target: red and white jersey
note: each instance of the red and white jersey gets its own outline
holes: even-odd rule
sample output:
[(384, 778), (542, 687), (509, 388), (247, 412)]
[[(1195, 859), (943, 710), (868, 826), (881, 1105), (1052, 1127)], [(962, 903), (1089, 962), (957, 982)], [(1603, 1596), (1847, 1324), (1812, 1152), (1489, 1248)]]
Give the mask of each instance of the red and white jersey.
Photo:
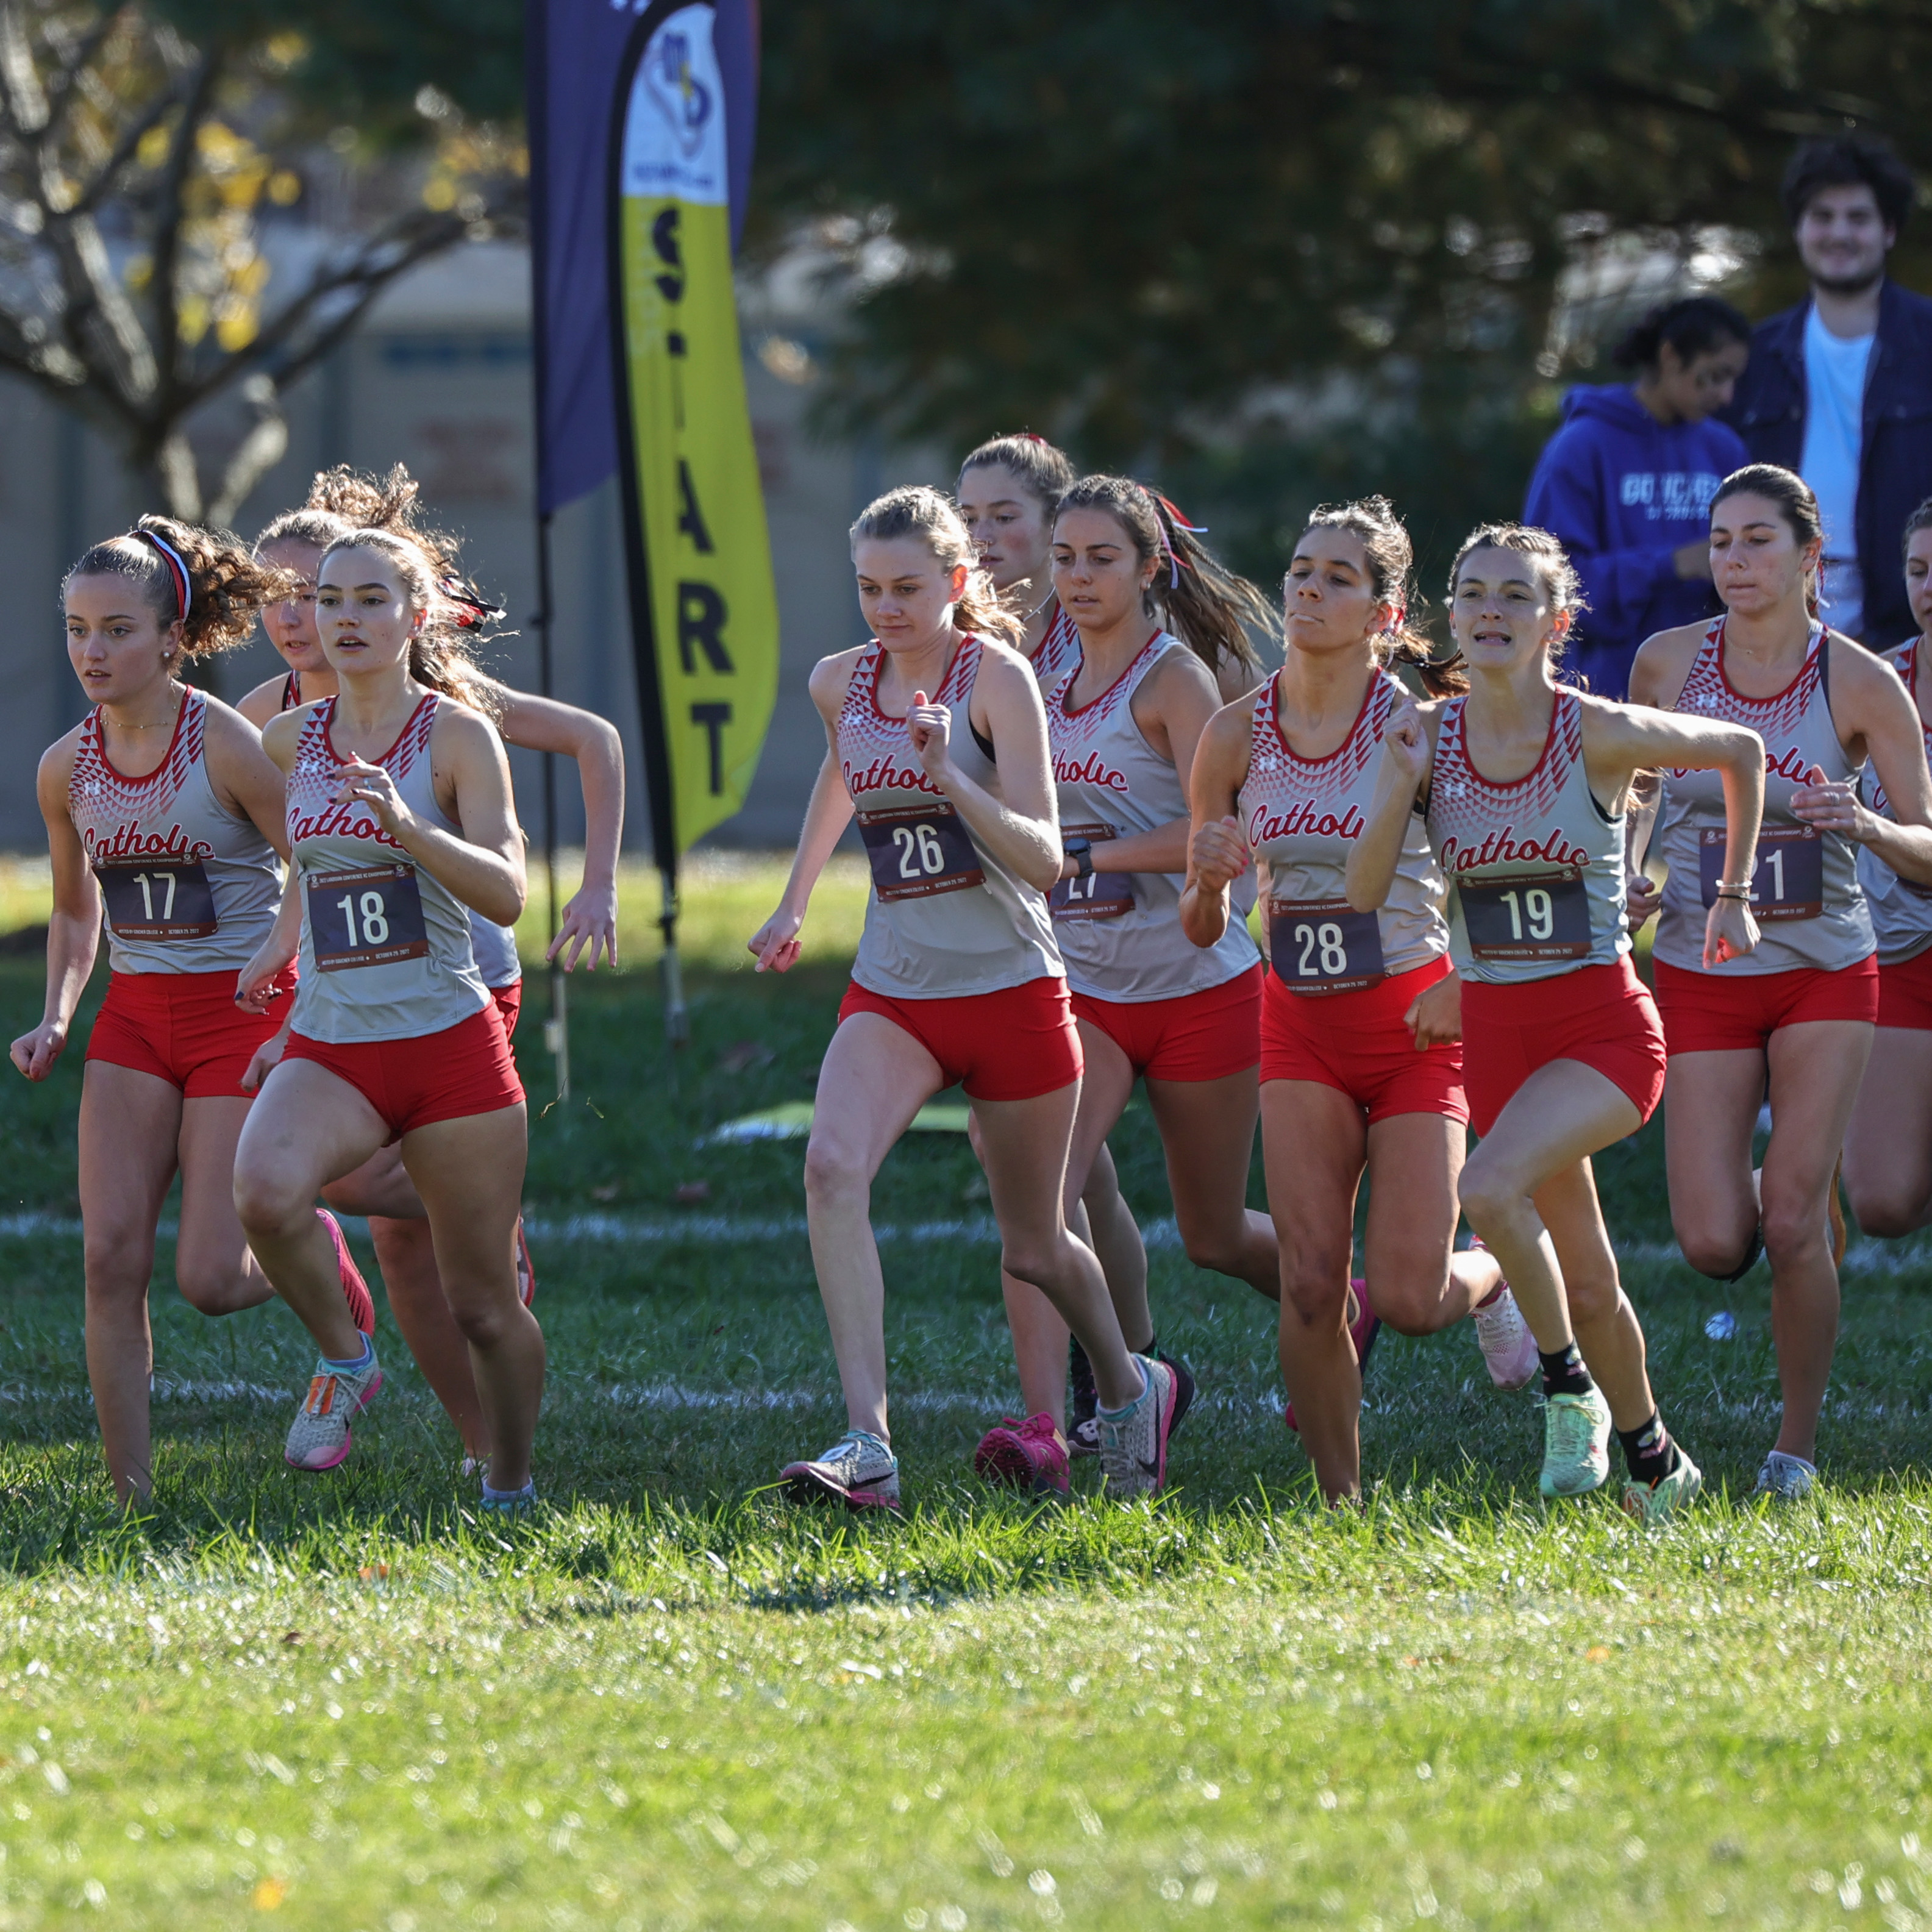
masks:
[(1556, 977), (1589, 965), (1614, 964), (1631, 947), (1625, 911), (1625, 818), (1607, 814), (1592, 791), (1582, 752), (1581, 700), (1573, 689), (1556, 688), (1546, 746), (1536, 765), (1521, 778), (1504, 784), (1490, 781), (1474, 766), (1466, 739), (1466, 696), (1449, 700), (1440, 717), (1426, 811), (1430, 838), (1456, 900), (1451, 952), (1465, 978), (1500, 985)]
[[(903, 718), (887, 716), (878, 704), (878, 682), (886, 655), (875, 639), (855, 666), (836, 728), (840, 766), (871, 865), (873, 888), (852, 974), (857, 985), (884, 996), (915, 999), (964, 998), (1004, 989), (1063, 972), (1044, 897), (981, 848), (945, 795), (927, 778), (913, 751)], [(970, 725), (970, 703), (982, 652), (979, 639), (965, 638), (932, 699), (951, 708), (950, 756), (968, 778), (998, 795), (1000, 782), (992, 758)]]
[(1331, 754), (1312, 760), (1295, 753), (1280, 726), (1277, 674), (1270, 676), (1253, 699), (1249, 771), (1239, 794), (1238, 814), (1252, 850), (1270, 867), (1269, 918), (1272, 970), (1291, 990), (1311, 994), (1358, 990), (1388, 976), (1418, 969), (1449, 950), (1445, 883), (1420, 812), (1411, 814), (1389, 899), (1374, 914), (1358, 914), (1347, 904), (1344, 888), (1346, 860), (1367, 822), (1388, 720), (1408, 694), (1393, 677), (1375, 672), (1347, 738)]
[[(1932, 890), (1904, 880), (1866, 845), (1857, 847), (1858, 876), (1868, 900), (1880, 964), (1894, 964), (1914, 956), (1932, 942)], [(1916, 638), (1886, 658), (1901, 680), (1915, 706), (1918, 662), (1923, 639)], [(1868, 808), (1889, 820), (1894, 817), (1876, 770), (1868, 766), (1860, 786)], [(1928, 760), (1932, 760), (1932, 730), (1921, 722)]]
[[(1724, 668), (1724, 619), (1711, 625), (1674, 708), (1678, 712), (1744, 725), (1757, 733), (1766, 748), (1764, 813), (1752, 884), (1761, 942), (1752, 953), (1708, 970), (1726, 976), (1750, 976), (1790, 970), (1840, 970), (1870, 957), (1876, 946), (1871, 917), (1859, 880), (1856, 845), (1841, 833), (1807, 824), (1793, 814), (1790, 800), (1815, 766), (1834, 782), (1863, 775), (1848, 759), (1831, 717), (1828, 653), (1824, 626), (1814, 620), (1807, 656), (1798, 674), (1784, 690), (1766, 699), (1744, 697), (1730, 685)], [(1666, 770), (1657, 847), (1669, 867), (1654, 945), (1654, 956), (1685, 970), (1701, 970), (1706, 919), (1724, 866), (1726, 834), (1721, 775), (1715, 770)]]
[[(336, 699), (317, 703), (303, 724), (286, 791), (287, 831), (302, 892), (300, 972), (292, 1025), (304, 1036), (331, 1044), (420, 1037), (449, 1029), (483, 1009), (490, 997), (472, 955), (468, 908), (416, 863), (363, 800), (334, 800), (338, 775), (344, 762), (329, 736)], [(436, 799), (429, 742), (442, 699), (433, 692), (422, 699), (378, 764), (387, 769), (409, 809), (461, 838), (463, 829), (444, 815)]]
[(272, 928), (283, 890), (280, 862), (252, 820), (220, 803), (206, 766), (205, 740), (208, 700), (202, 692), (184, 686), (179, 714), (165, 758), (152, 773), (133, 778), (117, 770), (106, 754), (98, 709), (83, 723), (68, 788), (68, 811), (103, 892), (112, 970), (118, 973), (195, 974), (242, 968), (254, 955)]
[(1043, 694), (1052, 691), (1066, 674), (1078, 665), (1082, 653), (1078, 633), (1066, 611), (1056, 598), (1053, 615), (1040, 644), (1030, 656), (1029, 661)]
[[(1221, 986), (1256, 965), (1257, 953), (1242, 910), (1214, 948), (1196, 947), (1180, 925), (1178, 905), (1185, 874), (1106, 872), (1060, 882), (1048, 897), (1070, 987), (1094, 998), (1130, 1004), (1177, 998)], [(1188, 647), (1172, 634), (1157, 630), (1114, 683), (1076, 710), (1071, 701), (1080, 664), (1078, 656), (1046, 700), (1048, 732), (1063, 838), (1085, 836), (1092, 844), (1155, 830), (1190, 815), (1185, 788), (1174, 764), (1149, 745), (1132, 715), (1132, 699), (1144, 681), (1169, 652)]]

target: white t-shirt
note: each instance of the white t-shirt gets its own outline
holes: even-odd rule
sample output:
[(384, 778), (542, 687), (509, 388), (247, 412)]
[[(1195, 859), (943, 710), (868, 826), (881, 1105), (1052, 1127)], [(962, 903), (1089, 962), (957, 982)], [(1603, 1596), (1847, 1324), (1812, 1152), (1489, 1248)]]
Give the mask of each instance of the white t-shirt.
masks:
[(1808, 400), (1800, 472), (1818, 500), (1825, 530), (1825, 555), (1828, 559), (1851, 560), (1857, 556), (1856, 514), (1862, 440), (1862, 400), (1874, 335), (1840, 339), (1823, 326), (1814, 304), (1807, 315), (1804, 345)]

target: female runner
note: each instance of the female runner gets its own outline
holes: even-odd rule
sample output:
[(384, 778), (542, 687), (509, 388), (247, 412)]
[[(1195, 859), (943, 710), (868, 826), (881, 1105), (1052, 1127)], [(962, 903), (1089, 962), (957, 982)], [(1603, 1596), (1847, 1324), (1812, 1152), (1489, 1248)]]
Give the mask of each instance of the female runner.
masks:
[(1344, 898), (1343, 871), (1375, 794), (1382, 735), (1406, 694), (1385, 667), (1392, 659), (1412, 664), (1438, 696), (1467, 689), (1459, 670), (1432, 667), (1428, 642), (1406, 626), (1413, 555), (1408, 534), (1385, 499), (1316, 511), (1298, 544), (1285, 583), (1286, 660), (1256, 700), (1222, 710), (1208, 728), (1194, 766), (1194, 829), (1181, 916), (1197, 940), (1212, 941), (1229, 926), (1228, 891), (1256, 856), (1269, 866), (1271, 966), (1262, 1000), (1261, 1107), (1269, 1195), (1282, 1256), (1281, 1360), (1292, 1414), (1330, 1503), (1359, 1492), (1361, 1360), (1368, 1338), (1366, 1305), (1348, 1313), (1355, 1203), (1365, 1169), (1372, 1183), (1364, 1261), (1374, 1316), (1405, 1334), (1427, 1335), (1472, 1315), (1492, 1382), (1506, 1390), (1523, 1388), (1538, 1370), (1535, 1345), (1492, 1256), (1454, 1251), (1467, 1118), (1460, 1042), (1460, 981), (1449, 962), (1445, 883), (1419, 817), (1408, 817), (1388, 901), (1376, 914), (1352, 914)]
[[(1855, 1217), (1866, 1234), (1890, 1238), (1907, 1235), (1932, 1221), (1932, 892), (1897, 873), (1867, 845), (1858, 850), (1858, 874), (1872, 916), (1880, 964), (1880, 998), (1874, 1045), (1844, 1144), (1844, 1178)], [(1927, 500), (1906, 523), (1904, 540), (1907, 596), (1922, 633), (1888, 658), (1913, 700), (1932, 754), (1932, 678), (1928, 678), (1925, 632), (1932, 631), (1932, 500)], [(1868, 772), (1861, 788), (1870, 811), (1888, 818), (1893, 812), (1883, 786)]]
[(419, 548), (388, 531), (362, 530), (325, 553), (316, 581), (319, 626), (339, 694), (272, 720), (264, 748), (287, 776), (286, 808), (296, 877), (274, 932), (246, 971), (244, 992), (252, 997), (286, 965), (298, 925), (302, 969), (284, 1052), (266, 1078), (236, 1155), (236, 1208), (266, 1273), (314, 1336), (322, 1358), (289, 1432), (286, 1460), (299, 1469), (329, 1469), (347, 1456), (352, 1419), (380, 1389), (382, 1375), (370, 1342), (350, 1332), (321, 1292), (322, 1254), (309, 1230), (305, 1204), (392, 1140), (428, 1210), (444, 1293), (467, 1343), (491, 1454), (484, 1502), (514, 1508), (533, 1500), (529, 1459), (544, 1370), (543, 1338), (518, 1292), (512, 1244), (525, 1160), (525, 1108), (500, 1016), (474, 963), (467, 910), (511, 924), (524, 902), (524, 851), (501, 742), (483, 712), (490, 689), (470, 671), (463, 634), (446, 616), (434, 566)]
[(795, 1498), (841, 1499), (854, 1508), (898, 1506), (900, 1483), (887, 1430), (882, 1276), (867, 1214), (871, 1180), (887, 1153), (932, 1094), (961, 1079), (972, 1102), (1006, 1270), (1049, 1294), (1093, 1359), (1100, 1400), (1101, 1452), (1110, 1487), (1127, 1497), (1161, 1486), (1177, 1388), (1169, 1369), (1127, 1352), (1098, 1262), (1066, 1226), (1060, 1203), (1082, 1066), (1044, 894), (1060, 874), (1061, 851), (1040, 699), (1025, 661), (1000, 641), (1018, 627), (998, 603), (957, 512), (936, 490), (905, 488), (870, 505), (851, 530), (858, 592), (875, 641), (820, 661), (811, 682), (830, 742), (782, 904), (748, 943), (762, 971), (794, 964), (812, 888), (856, 808), (874, 882), (852, 981), (820, 1073), (805, 1172), (812, 1244), (851, 1427), (822, 1456), (784, 1472)]
[[(289, 670), (250, 692), (238, 708), (262, 726), (280, 711), (335, 694), (338, 680), (323, 655), (315, 622), (314, 578), (325, 548), (359, 528), (385, 529), (416, 542), (430, 557), (440, 584), (459, 592), (452, 614), (460, 622), (478, 608), (457, 578), (454, 539), (421, 530), (416, 520), (417, 487), (400, 464), (380, 481), (340, 467), (316, 476), (304, 506), (275, 518), (256, 539), (256, 555), (293, 579), (293, 593), (265, 608), (262, 621)], [(396, 1323), (419, 1367), (456, 1426), (471, 1461), (487, 1456), (488, 1446), (465, 1342), (441, 1290), (428, 1222), (393, 1145), (325, 1190), (325, 1198), (342, 1212), (366, 1214)], [(575, 758), (586, 805), (584, 884), (564, 909), (548, 957), (572, 970), (580, 954), (594, 972), (599, 948), (616, 964), (616, 868), (624, 812), (622, 741), (609, 722), (576, 708), (489, 682), (498, 729), (507, 742)], [(472, 946), (484, 981), (513, 1036), (520, 1007), (522, 975), (513, 932), (470, 911)], [(520, 1290), (527, 1305), (535, 1294), (534, 1270), (520, 1216), (514, 1240)]]
[[(1075, 662), (1046, 697), (1047, 728), (1065, 857), (1050, 901), (1085, 1064), (1067, 1176), (1070, 1214), (1082, 1198), (1124, 1336), (1138, 1353), (1163, 1360), (1177, 1376), (1177, 1423), (1192, 1399), (1192, 1377), (1182, 1364), (1158, 1352), (1140, 1234), (1108, 1164), (1104, 1188), (1092, 1184), (1094, 1162), (1142, 1076), (1162, 1139), (1180, 1238), (1195, 1265), (1246, 1280), (1266, 1296), (1279, 1295), (1279, 1262), (1272, 1228), (1244, 1204), (1256, 1128), (1262, 969), (1244, 919), (1232, 921), (1205, 950), (1192, 943), (1178, 916), (1187, 835), (1186, 780), (1202, 730), (1221, 705), (1216, 675), (1229, 662), (1252, 676), (1255, 662), (1244, 620), (1271, 626), (1272, 615), (1252, 586), (1226, 571), (1156, 497), (1128, 478), (1092, 476), (1062, 494), (1052, 529), (1054, 592), (1078, 632)], [(1014, 1281), (1006, 1292), (1025, 1418), (1005, 1418), (979, 1444), (974, 1462), (982, 1474), (1046, 1491), (1068, 1488), (1066, 1446), (1059, 1431), (1066, 1327), (1039, 1290)]]
[[(1718, 871), (1720, 808), (1709, 782), (1692, 772), (1666, 770), (1657, 839), (1668, 870), (1654, 951), (1655, 986), (1670, 1056), (1666, 1145), (1673, 1223), (1687, 1262), (1706, 1275), (1733, 1280), (1764, 1250), (1772, 1267), (1772, 1322), (1784, 1405), (1778, 1438), (1759, 1475), (1758, 1492), (1786, 1500), (1803, 1495), (1814, 1480), (1816, 1428), (1836, 1342), (1840, 1293), (1830, 1219), (1836, 1208), (1836, 1168), (1871, 1046), (1880, 993), (1872, 920), (1858, 880), (1857, 850), (1864, 847), (1902, 874), (1932, 883), (1932, 782), (1914, 706), (1888, 666), (1820, 622), (1815, 597), (1822, 534), (1814, 496), (1795, 473), (1760, 464), (1727, 477), (1711, 506), (1712, 560), (1723, 617), (1659, 633), (1642, 646), (1632, 674), (1633, 701), (1750, 728), (1765, 744), (1766, 818), (1754, 874)], [(1751, 894), (1764, 938), (1749, 958), (1712, 958), (1698, 948), (1698, 923), (1724, 880)], [(1882, 819), (1858, 802), (1856, 783), (1868, 755), (1893, 814)], [(1774, 1124), (1759, 1183), (1752, 1173), (1752, 1138), (1767, 1087)]]
[[(1654, 1523), (1695, 1498), (1702, 1474), (1662, 1425), (1648, 1380), (1642, 1333), (1622, 1288), (1594, 1186), (1591, 1155), (1636, 1130), (1654, 1108), (1664, 1082), (1664, 1040), (1654, 1009), (1631, 963), (1625, 909), (1625, 811), (1634, 775), (1658, 765), (1721, 772), (1726, 814), (1724, 883), (1749, 878), (1763, 790), (1762, 746), (1748, 728), (1598, 700), (1554, 682), (1552, 661), (1577, 608), (1577, 579), (1560, 546), (1546, 532), (1506, 524), (1480, 527), (1464, 544), (1450, 574), (1452, 628), (1471, 680), (1468, 694), (1400, 711), (1384, 728), (1383, 764), (1368, 823), (1347, 863), (1346, 897), (1357, 911), (1376, 910), (1390, 900), (1418, 792), (1425, 798), (1429, 839), (1459, 901), (1466, 1089), (1480, 1144), (1462, 1170), (1458, 1192), (1471, 1224), (1496, 1256), (1537, 1342), (1546, 1398), (1543, 1493), (1579, 1495), (1607, 1480), (1609, 1432), (1616, 1426), (1628, 1469), (1624, 1508)], [(1757, 940), (1743, 884), (1724, 883), (1706, 918), (1705, 954), (1713, 962), (1748, 952)]]
[[(182, 1293), (202, 1313), (222, 1315), (265, 1302), (272, 1291), (245, 1244), (231, 1196), (235, 1148), (250, 1103), (242, 1079), (253, 1054), (280, 1024), (265, 1014), (287, 984), (275, 981), (256, 1012), (236, 1010), (236, 979), (274, 924), (284, 851), (279, 777), (250, 724), (179, 677), (184, 663), (242, 643), (259, 607), (282, 588), (232, 538), (147, 516), (128, 534), (94, 546), (72, 568), (64, 587), (69, 658), (94, 710), (43, 756), (37, 782), (54, 874), (45, 1014), (39, 1026), (12, 1043), (13, 1062), (29, 1080), (45, 1079), (62, 1052), (94, 962), (104, 906), (112, 976), (89, 1040), (79, 1121), (79, 1184), (83, 1222), (88, 1373), (110, 1477), (122, 1502), (146, 1498), (152, 1486), (149, 1409), (152, 1358), (148, 1296), (158, 1217), (176, 1172), (183, 1182), (175, 1272)], [(370, 1299), (332, 1216), (322, 1215), (321, 1268), (343, 1326), (366, 1332), (374, 1326)]]
[(962, 464), (956, 496), (961, 518), (1003, 604), (1021, 616), (1024, 628), (1014, 646), (1028, 658), (1043, 694), (1051, 690), (1077, 658), (1079, 644), (1071, 622), (1052, 586), (1052, 531), (1054, 507), (1076, 473), (1066, 454), (1043, 438), (1025, 433), (994, 438), (972, 451)]

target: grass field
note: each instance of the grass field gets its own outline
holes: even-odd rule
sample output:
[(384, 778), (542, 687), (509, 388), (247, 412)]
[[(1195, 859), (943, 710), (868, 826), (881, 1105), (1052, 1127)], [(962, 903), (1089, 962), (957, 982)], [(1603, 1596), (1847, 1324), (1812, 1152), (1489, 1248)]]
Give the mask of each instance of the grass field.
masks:
[[(118, 1523), (100, 1473), (85, 1384), (71, 1148), (80, 1049), (44, 1090), (4, 1084), (0, 1244), (0, 1926), (206, 1927), (280, 1922), (380, 1932), (464, 1927), (940, 1928), (1108, 1924), (1847, 1927), (1932, 1925), (1931, 1249), (1855, 1244), (1819, 1503), (1766, 1516), (1741, 1501), (1775, 1424), (1764, 1278), (1721, 1290), (1672, 1262), (1654, 1130), (1606, 1156), (1600, 1174), (1670, 1420), (1703, 1462), (1715, 1493), (1682, 1525), (1646, 1536), (1601, 1497), (1547, 1514), (1534, 1501), (1539, 1412), (1490, 1391), (1468, 1334), (1379, 1347), (1363, 1430), (1373, 1490), (1360, 1517), (1324, 1517), (1279, 1415), (1271, 1309), (1155, 1240), (1162, 1332), (1202, 1372), (1203, 1407), (1177, 1441), (1170, 1495), (1128, 1510), (1092, 1496), (1048, 1510), (988, 1494), (966, 1467), (977, 1433), (1012, 1396), (982, 1187), (961, 1138), (914, 1136), (880, 1177), (896, 1427), (910, 1508), (893, 1524), (790, 1513), (761, 1486), (843, 1426), (802, 1233), (799, 1144), (700, 1145), (724, 1120), (810, 1094), (861, 902), (855, 872), (836, 874), (810, 964), (782, 982), (741, 971), (736, 950), (777, 892), (771, 866), (716, 860), (692, 880), (687, 922), (694, 1037), (674, 1063), (662, 1042), (644, 880), (630, 893), (628, 972), (572, 988), (576, 1094), (534, 1120), (530, 1195), (552, 1372), (537, 1465), (547, 1508), (508, 1535), (475, 1520), (452, 1436), (384, 1321), (391, 1382), (338, 1476), (298, 1478), (278, 1459), (307, 1346), (278, 1306), (208, 1323), (157, 1275), (158, 1496), (151, 1520)], [(1127, 1192), (1151, 1226), (1170, 1212), (1147, 1113), (1135, 1109), (1118, 1142)], [(38, 1013), (38, 968), (18, 950), (0, 957), (0, 1015), (17, 1031)], [(44, 914), (32, 868), (0, 866), (0, 925)], [(540, 1099), (548, 1069), (530, 1024), (524, 1060)], [(1728, 1306), (1737, 1338), (1708, 1340), (1706, 1318)]]

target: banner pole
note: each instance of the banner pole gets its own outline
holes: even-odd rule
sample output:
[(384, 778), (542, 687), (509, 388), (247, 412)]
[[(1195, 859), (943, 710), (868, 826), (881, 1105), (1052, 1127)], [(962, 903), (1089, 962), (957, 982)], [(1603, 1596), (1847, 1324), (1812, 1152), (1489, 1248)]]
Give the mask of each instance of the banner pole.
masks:
[(667, 1040), (674, 1049), (688, 1044), (690, 1033), (688, 1012), (685, 997), (676, 930), (680, 909), (674, 868), (662, 870), (662, 908), (658, 922), (664, 944), (662, 964), (662, 985), (665, 1004), (665, 1029)]
[[(537, 518), (538, 608), (535, 622), (538, 638), (538, 680), (541, 694), (547, 700), (553, 696), (554, 670), (552, 638), (554, 613), (550, 515), (544, 512)], [(555, 754), (543, 752), (544, 857), (547, 896), (546, 950), (556, 938), (560, 922), (556, 856), (557, 805)], [(554, 960), (548, 966), (550, 1011), (544, 1027), (545, 1047), (554, 1059), (557, 1100), (568, 1101), (570, 1086), (567, 997), (565, 974)]]

